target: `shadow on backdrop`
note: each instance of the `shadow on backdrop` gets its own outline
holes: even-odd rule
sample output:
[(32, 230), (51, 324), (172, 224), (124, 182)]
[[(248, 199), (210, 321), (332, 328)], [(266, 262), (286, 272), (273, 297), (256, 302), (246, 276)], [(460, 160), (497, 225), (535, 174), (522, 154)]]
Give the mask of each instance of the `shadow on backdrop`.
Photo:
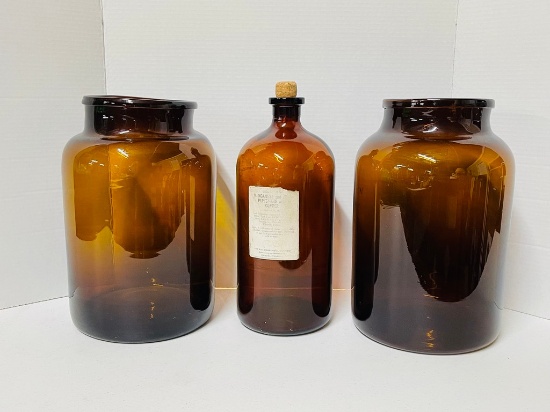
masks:
[(236, 221), (235, 200), (231, 180), (226, 170), (218, 159), (217, 162), (217, 186), (216, 209), (216, 253), (215, 261), (216, 273), (215, 288), (236, 288)]
[(343, 208), (337, 198), (335, 202), (334, 215), (333, 250), (333, 289), (350, 289), (351, 285), (351, 219), (345, 213)]

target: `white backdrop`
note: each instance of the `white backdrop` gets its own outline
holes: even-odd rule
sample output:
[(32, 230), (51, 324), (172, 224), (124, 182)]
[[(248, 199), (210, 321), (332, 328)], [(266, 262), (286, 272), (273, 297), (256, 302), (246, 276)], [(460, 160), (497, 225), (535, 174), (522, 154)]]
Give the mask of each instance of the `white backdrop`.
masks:
[[(67, 290), (62, 218), (59, 164), (62, 145), (82, 128), (83, 114), (80, 98), (82, 94), (105, 93), (194, 100), (199, 103), (194, 126), (211, 139), (219, 158), (217, 287), (235, 286), (234, 164), (239, 150), (248, 139), (268, 126), (272, 110), (266, 99), (272, 95), (276, 80), (297, 80), (300, 95), (307, 98), (302, 117), (305, 128), (325, 139), (336, 157), (335, 288), (350, 288), (352, 190), (355, 154), (361, 142), (378, 128), (382, 117), (381, 99), (440, 96), (496, 98), (492, 128), (509, 144), (516, 155), (517, 173), (514, 213), (507, 268), (508, 280), (506, 307), (550, 319), (550, 300), (544, 299), (550, 283), (545, 270), (548, 266), (550, 185), (543, 179), (548, 171), (544, 156), (550, 153), (544, 103), (549, 91), (549, 49), (550, 27), (544, 22), (550, 7), (542, 0), (521, 1), (429, 0), (414, 1), (280, 1), (271, 3), (248, 0), (195, 2), (185, 1), (103, 0), (103, 14), (98, 0), (74, 2), (52, 1), (6, 4), (0, 19), (2, 62), (7, 71), (0, 76), (1, 138), (4, 145), (0, 167), (3, 285), (0, 289), (0, 308), (65, 295)], [(27, 108), (33, 109), (32, 119), (25, 117)]]
[(354, 161), (359, 145), (379, 127), (382, 117), (381, 100), (388, 97), (449, 96), (451, 91), (455, 33), (456, 2), (426, 1), (341, 1), (315, 0), (264, 2), (250, 0), (232, 1), (184, 2), (177, 0), (157, 2), (129, 0), (104, 0), (107, 93), (188, 99), (200, 103), (195, 115), (195, 127), (210, 138), (217, 153), (220, 176), (218, 196), (217, 287), (234, 287), (236, 283), (235, 258), (235, 219), (233, 209), (236, 159), (240, 149), (249, 138), (267, 128), (271, 121), (271, 107), (266, 100), (274, 94), (274, 84), (280, 80), (297, 80), (299, 95), (307, 98), (301, 112), (304, 127), (325, 140), (333, 151), (336, 161), (336, 200), (334, 288), (351, 288), (351, 226)]
[(550, 173), (548, 158), (550, 154), (550, 112), (547, 107), (550, 94), (550, 26), (547, 21), (550, 14), (550, 3), (538, 0), (515, 1), (489, 0), (484, 1), (460, 0), (459, 7), (453, 94), (457, 96), (488, 96), (497, 100), (492, 116), (492, 126), (495, 132), (508, 143), (514, 153), (516, 162), (516, 180), (512, 224), (507, 258), (506, 306), (512, 309), (550, 319), (550, 278), (549, 274), (550, 262)]
[(38, 301), (66, 295), (68, 290), (65, 257), (65, 245), (61, 191), (61, 153), (66, 142), (71, 136), (81, 131), (83, 126), (83, 113), (80, 101), (83, 94), (105, 92), (103, 43), (100, 0), (46, 0), (42, 1), (16, 1), (2, 2), (0, 16), (0, 133), (1, 148), (0, 155), (0, 263), (0, 308)]

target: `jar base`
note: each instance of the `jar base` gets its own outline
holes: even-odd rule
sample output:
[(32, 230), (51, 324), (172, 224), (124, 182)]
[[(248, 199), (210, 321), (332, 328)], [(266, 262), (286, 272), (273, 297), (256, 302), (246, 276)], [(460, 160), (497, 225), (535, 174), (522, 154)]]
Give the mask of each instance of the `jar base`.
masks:
[(89, 299), (79, 297), (78, 291), (70, 298), (71, 314), (73, 321), (77, 329), (88, 336), (101, 340), (117, 343), (147, 343), (173, 339), (187, 334), (201, 327), (209, 318), (213, 309), (213, 298), (205, 310), (195, 310), (191, 304), (188, 288), (168, 287), (156, 287), (152, 286), (126, 289), (104, 293)]
[(477, 345), (461, 348), (450, 349), (431, 347), (425, 344), (424, 347), (420, 345), (413, 347), (401, 346), (391, 342), (386, 341), (377, 337), (370, 335), (359, 326), (355, 320), (354, 322), (355, 326), (358, 331), (367, 338), (377, 343), (390, 348), (407, 352), (426, 355), (459, 355), (479, 351), (489, 346), (497, 340), (498, 334), (490, 339)]

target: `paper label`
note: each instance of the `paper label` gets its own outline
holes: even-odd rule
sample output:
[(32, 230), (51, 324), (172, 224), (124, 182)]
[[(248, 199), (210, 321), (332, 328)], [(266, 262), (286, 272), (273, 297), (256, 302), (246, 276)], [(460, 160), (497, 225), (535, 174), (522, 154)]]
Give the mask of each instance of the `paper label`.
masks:
[(277, 187), (269, 187), (249, 186), (249, 255), (254, 258), (270, 260), (297, 260), (299, 256), (299, 191), (292, 191)]

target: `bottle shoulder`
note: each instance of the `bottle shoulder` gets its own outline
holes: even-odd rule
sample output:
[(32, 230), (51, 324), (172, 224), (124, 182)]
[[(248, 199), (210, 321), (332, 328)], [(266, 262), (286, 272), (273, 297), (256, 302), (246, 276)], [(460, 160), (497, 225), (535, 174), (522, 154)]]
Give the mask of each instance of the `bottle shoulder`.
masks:
[(237, 184), (264, 186), (277, 186), (284, 187), (290, 190), (298, 190), (307, 180), (319, 182), (323, 181), (330, 182), (334, 179), (334, 162), (333, 155), (323, 141), (303, 129), (298, 130), (294, 129), (295, 136), (292, 135), (290, 130), (285, 130), (285, 137), (293, 137), (287, 139), (281, 138), (281, 134), (277, 135), (278, 130), (270, 128), (247, 142), (241, 151), (237, 160)]
[(334, 156), (328, 145), (319, 137), (308, 131), (302, 127), (296, 128), (278, 128), (272, 126), (248, 140), (241, 149), (239, 154), (239, 158), (245, 155), (253, 154), (258, 157), (267, 156), (272, 156), (272, 153), (279, 152), (292, 152), (296, 155), (309, 156), (313, 153), (323, 154), (334, 161)]

